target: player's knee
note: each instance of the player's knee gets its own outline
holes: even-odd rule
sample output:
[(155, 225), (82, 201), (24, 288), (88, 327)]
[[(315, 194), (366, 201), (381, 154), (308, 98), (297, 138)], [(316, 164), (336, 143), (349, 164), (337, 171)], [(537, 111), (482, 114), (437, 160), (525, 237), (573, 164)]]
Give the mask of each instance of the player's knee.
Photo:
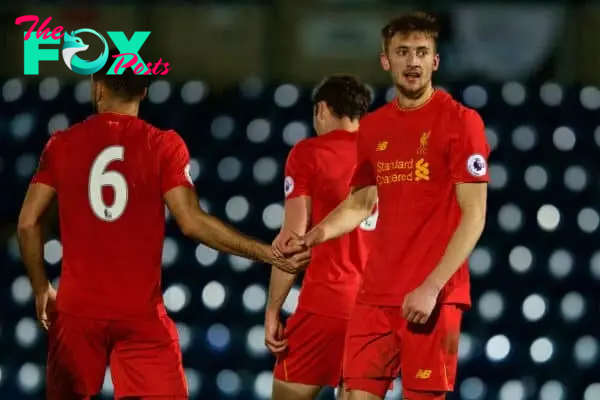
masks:
[(320, 386), (302, 384), (282, 381), (283, 380), (274, 379), (273, 381), (272, 400), (315, 400), (321, 390)]
[(406, 390), (405, 388), (403, 395), (403, 400), (445, 400), (447, 392), (436, 392), (420, 391)]

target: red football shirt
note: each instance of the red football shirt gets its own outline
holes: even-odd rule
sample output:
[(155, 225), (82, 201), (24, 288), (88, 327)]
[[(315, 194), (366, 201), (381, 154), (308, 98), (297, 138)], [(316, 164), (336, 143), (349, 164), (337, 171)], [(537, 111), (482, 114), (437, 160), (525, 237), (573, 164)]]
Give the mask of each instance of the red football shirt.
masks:
[(60, 285), (58, 292), (57, 307), (59, 311), (92, 318), (107, 319), (119, 319), (155, 315), (165, 313), (161, 289), (161, 272), (165, 217), (164, 194), (177, 186), (193, 187), (189, 172), (189, 153), (182, 139), (173, 131), (162, 131), (135, 117), (111, 113), (95, 115), (66, 130), (55, 133), (46, 145), (37, 172), (32, 181), (52, 186), (57, 192), (63, 254)]
[[(438, 264), (461, 218), (461, 212), (455, 196), (455, 183), (488, 182), (487, 163), (489, 149), (482, 120), (476, 112), (463, 106), (445, 92), (437, 90), (426, 104), (414, 110), (403, 110), (393, 101), (363, 118), (357, 146), (359, 159), (352, 185), (357, 186), (378, 185), (379, 217), (375, 238), (376, 242), (368, 260), (358, 301), (369, 304), (395, 306), (401, 306), (406, 294), (420, 285)], [(470, 288), (468, 267), (466, 261), (444, 287), (440, 295), (440, 302), (470, 305)]]
[[(294, 146), (287, 159), (285, 171), (285, 195), (287, 200), (302, 196), (310, 196), (312, 205), (310, 225), (315, 225), (328, 215), (341, 202), (348, 196), (352, 177), (356, 166), (356, 145), (357, 133), (339, 130), (301, 141)], [(320, 244), (313, 249), (311, 262), (305, 275), (300, 293), (298, 308), (312, 313), (341, 318), (349, 318), (360, 284), (369, 246), (367, 242), (370, 231), (375, 229), (377, 215), (376, 213), (354, 231), (337, 239)]]

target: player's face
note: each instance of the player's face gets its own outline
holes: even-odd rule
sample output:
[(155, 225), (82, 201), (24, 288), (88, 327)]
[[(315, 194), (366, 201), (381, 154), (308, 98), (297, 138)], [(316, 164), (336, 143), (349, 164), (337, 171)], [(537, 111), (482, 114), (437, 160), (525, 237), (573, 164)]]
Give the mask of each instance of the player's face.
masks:
[(390, 72), (396, 86), (401, 94), (410, 99), (418, 99), (428, 88), (431, 84), (432, 73), (438, 69), (439, 65), (439, 55), (436, 53), (434, 39), (425, 34), (419, 32), (415, 32), (407, 35), (397, 34), (391, 39), (386, 52), (381, 54), (381, 61), (383, 69)]

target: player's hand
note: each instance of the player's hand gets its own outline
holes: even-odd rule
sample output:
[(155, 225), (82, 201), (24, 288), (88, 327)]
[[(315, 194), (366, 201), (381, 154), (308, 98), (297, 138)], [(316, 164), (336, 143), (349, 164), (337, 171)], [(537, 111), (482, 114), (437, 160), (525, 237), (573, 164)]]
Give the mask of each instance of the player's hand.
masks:
[(267, 310), (265, 314), (265, 344), (269, 351), (270, 351), (274, 354), (280, 353), (287, 348), (287, 340), (284, 339), (284, 328), (280, 320), (279, 316), (279, 312), (275, 312)]
[(299, 246), (301, 250), (291, 255), (286, 256), (282, 257), (277, 255), (279, 252), (275, 249), (273, 249), (273, 260), (270, 262), (273, 266), (287, 273), (292, 274), (297, 274), (305, 270), (310, 262), (311, 254), (311, 250), (305, 247)]
[(403, 315), (409, 322), (419, 324), (426, 324), (437, 303), (437, 299), (439, 292), (438, 290), (425, 284), (420, 286), (405, 296), (403, 307)]
[(273, 248), (276, 250), (281, 257), (289, 256), (302, 251), (306, 250), (306, 246), (301, 236), (295, 232), (286, 230), (281, 230), (272, 243)]
[(35, 292), (35, 297), (36, 313), (38, 320), (43, 328), (47, 331), (51, 324), (49, 314), (51, 314), (54, 310), (56, 299), (57, 292), (48, 281), (47, 287), (45, 285), (42, 289)]
[(304, 243), (307, 247), (311, 248), (322, 242), (322, 238), (323, 234), (322, 230), (318, 227), (316, 227), (309, 231), (302, 239)]

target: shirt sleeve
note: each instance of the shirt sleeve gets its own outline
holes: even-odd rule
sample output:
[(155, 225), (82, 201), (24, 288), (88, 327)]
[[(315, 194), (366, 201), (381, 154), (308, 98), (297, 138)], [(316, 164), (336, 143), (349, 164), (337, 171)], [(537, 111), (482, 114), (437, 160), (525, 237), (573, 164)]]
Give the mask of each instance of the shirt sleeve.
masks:
[(365, 142), (366, 134), (364, 130), (359, 130), (357, 141), (357, 164), (351, 183), (351, 187), (362, 187), (376, 185), (376, 178), (369, 155), (369, 150)]
[(56, 178), (54, 170), (54, 164), (56, 159), (57, 147), (57, 136), (58, 132), (56, 132), (48, 141), (45, 146), (39, 161), (38, 167), (31, 181), (32, 184), (39, 183), (47, 185), (56, 188)]
[(285, 167), (284, 194), (286, 199), (291, 199), (303, 196), (312, 196), (313, 185), (312, 185), (314, 173), (316, 169), (311, 148), (303, 141), (296, 144), (292, 149), (288, 155)]
[(449, 150), (449, 155), (451, 172), (453, 183), (465, 183), (488, 182), (488, 159), (490, 151), (485, 132), (485, 127), (481, 118), (477, 112), (468, 108), (459, 119), (450, 141)]
[(187, 187), (193, 189), (194, 187), (190, 172), (190, 158), (188, 149), (182, 138), (175, 131), (168, 131), (165, 135), (161, 144), (161, 151), (162, 155), (161, 160), (161, 181), (162, 193), (164, 194), (176, 187), (181, 186)]

